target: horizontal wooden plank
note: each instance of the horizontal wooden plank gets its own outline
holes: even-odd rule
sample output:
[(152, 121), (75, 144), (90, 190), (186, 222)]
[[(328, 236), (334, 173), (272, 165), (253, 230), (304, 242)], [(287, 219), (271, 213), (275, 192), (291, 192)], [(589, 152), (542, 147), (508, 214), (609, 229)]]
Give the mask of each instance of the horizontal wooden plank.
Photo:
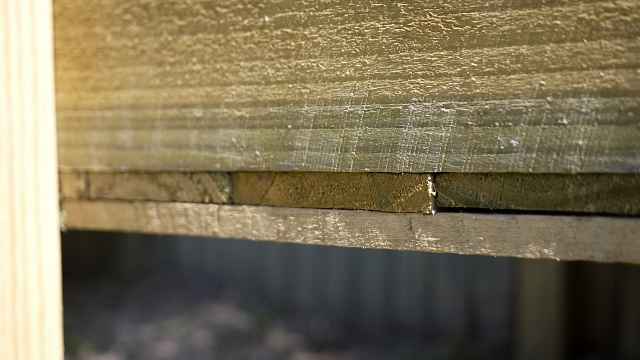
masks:
[(81, 230), (114, 231), (203, 236), (370, 248), (524, 257), (640, 263), (640, 219), (629, 218), (528, 215), (489, 215), (462, 213), (438, 213), (434, 215), (389, 213), (370, 211), (308, 209), (253, 206), (177, 203), (99, 201), (69, 201), (62, 202), (62, 209), (66, 214), (66, 225), (68, 229)]
[(640, 215), (640, 175), (632, 174), (619, 175), (609, 174), (583, 174), (571, 175), (549, 174), (471, 174), (447, 173), (437, 175), (435, 181), (438, 194), (436, 201), (438, 207), (498, 209), (503, 210), (547, 211), (620, 214), (621, 215)]
[(640, 26), (640, 0), (570, 2), (559, 0), (432, 2), (374, 2), (362, 8), (345, 1), (286, 1), (269, 4), (261, 1), (199, 1), (194, 3), (122, 0), (55, 0), (57, 98), (61, 168), (89, 170), (130, 169), (175, 170), (299, 170), (341, 172), (445, 172), (636, 173), (640, 171)]

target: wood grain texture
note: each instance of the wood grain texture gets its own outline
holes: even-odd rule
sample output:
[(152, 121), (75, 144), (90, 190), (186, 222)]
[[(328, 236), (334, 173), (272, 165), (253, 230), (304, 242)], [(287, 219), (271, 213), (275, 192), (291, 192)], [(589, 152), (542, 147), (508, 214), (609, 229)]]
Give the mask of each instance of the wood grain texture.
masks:
[(435, 181), (438, 194), (436, 201), (438, 207), (495, 209), (504, 210), (548, 211), (616, 214), (623, 215), (640, 215), (640, 175), (632, 174), (617, 175), (609, 174), (583, 174), (571, 175), (549, 174), (465, 174), (447, 173), (437, 175)]
[(434, 212), (433, 204), (436, 193), (433, 189), (432, 176), (428, 174), (349, 173), (276, 172), (231, 172), (235, 204), (314, 208), (369, 210), (392, 212), (416, 212), (430, 214)]
[(86, 172), (59, 172), (58, 176), (59, 180), (59, 196), (61, 200), (69, 200), (88, 199), (90, 198), (88, 176)]
[(62, 208), (67, 214), (67, 225), (69, 229), (205, 236), (353, 247), (507, 256), (572, 260), (580, 259), (613, 262), (640, 262), (640, 219), (628, 218), (523, 215), (489, 215), (456, 213), (418, 214), (401, 214), (366, 211), (280, 208), (276, 207), (145, 202), (87, 201), (70, 201), (62, 202)]
[(578, 174), (572, 175), (550, 174), (442, 173), (435, 176), (428, 174), (293, 172), (121, 172), (110, 173), (60, 172), (60, 197), (65, 200), (83, 199), (206, 203), (342, 209), (433, 213), (434, 204), (441, 208), (455, 208), (613, 214), (618, 215), (640, 215), (640, 174)]
[(354, 172), (478, 172), (627, 173), (640, 171), (640, 26), (640, 0), (571, 2), (562, 0), (392, 2), (376, 1), (365, 6), (339, 0), (327, 2), (311, 1), (212, 1), (182, 2), (118, 0), (60, 0), (55, 2), (60, 166), (65, 169), (262, 170), (296, 170)]
[(52, 2), (45, 0), (0, 0), (0, 253), (0, 358), (15, 360), (63, 360), (62, 297), (59, 220), (53, 51), (53, 17)]
[(181, 173), (177, 172), (151, 173), (137, 173), (88, 173), (88, 180), (89, 191), (86, 198), (95, 199), (166, 201), (202, 203), (210, 203), (225, 204), (231, 202), (231, 183), (229, 173), (213, 172)]
[(431, 174), (346, 173), (242, 172), (227, 173), (223, 172), (124, 172), (110, 173), (60, 172), (60, 195), (63, 200), (113, 200), (146, 201), (257, 205), (288, 207), (300, 207), (410, 212), (433, 213), (434, 193)]

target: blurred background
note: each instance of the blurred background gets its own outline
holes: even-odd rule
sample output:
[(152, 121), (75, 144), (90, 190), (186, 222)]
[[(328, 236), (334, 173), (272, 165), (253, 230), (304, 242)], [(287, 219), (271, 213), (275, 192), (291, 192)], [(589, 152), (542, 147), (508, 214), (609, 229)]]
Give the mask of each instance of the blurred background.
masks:
[(67, 232), (62, 235), (65, 348), (67, 359), (117, 360), (124, 359), (512, 359), (640, 359), (640, 265), (567, 262), (332, 247), (224, 239), (87, 232)]

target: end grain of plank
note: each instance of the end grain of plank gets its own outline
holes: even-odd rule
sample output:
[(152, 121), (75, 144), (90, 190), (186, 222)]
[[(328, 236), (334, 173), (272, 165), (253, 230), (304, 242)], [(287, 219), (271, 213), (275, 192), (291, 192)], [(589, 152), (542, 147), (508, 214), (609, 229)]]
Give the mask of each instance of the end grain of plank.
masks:
[(62, 295), (60, 247), (54, 74), (53, 53), (53, 13), (51, 0), (0, 0), (0, 91), (0, 358), (15, 360), (63, 360)]
[(487, 215), (463, 213), (438, 213), (434, 215), (390, 213), (367, 211), (286, 208), (255, 206), (145, 202), (91, 201), (64, 201), (61, 206), (67, 215), (68, 229), (204, 236), (353, 247), (517, 257), (640, 263), (640, 219), (635, 218), (528, 215)]

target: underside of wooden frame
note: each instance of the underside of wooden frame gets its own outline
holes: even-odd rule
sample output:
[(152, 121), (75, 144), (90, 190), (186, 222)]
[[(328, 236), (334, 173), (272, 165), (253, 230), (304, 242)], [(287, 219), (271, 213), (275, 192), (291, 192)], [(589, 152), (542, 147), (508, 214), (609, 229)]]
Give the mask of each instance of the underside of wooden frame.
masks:
[(217, 237), (368, 248), (522, 257), (640, 263), (640, 249), (638, 237), (640, 230), (640, 221), (634, 218), (527, 215), (508, 215), (463, 213), (405, 214), (368, 211), (290, 208), (280, 207), (219, 205), (211, 204), (105, 201), (66, 201), (62, 207), (66, 217), (66, 226), (71, 229)]

